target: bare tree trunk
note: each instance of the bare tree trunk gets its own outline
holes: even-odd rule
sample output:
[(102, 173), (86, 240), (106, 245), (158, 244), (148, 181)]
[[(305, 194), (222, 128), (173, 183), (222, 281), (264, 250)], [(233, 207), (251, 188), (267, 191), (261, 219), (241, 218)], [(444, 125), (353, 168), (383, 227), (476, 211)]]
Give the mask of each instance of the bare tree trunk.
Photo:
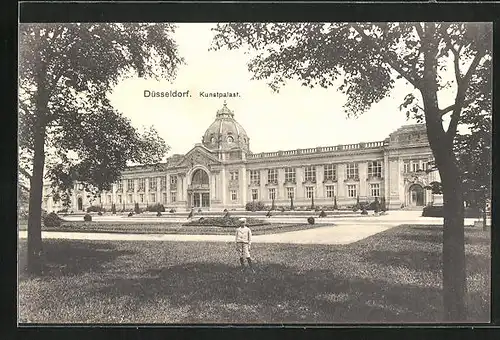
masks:
[(443, 162), (446, 166), (440, 172), (444, 174), (442, 177), (443, 181), (444, 218), (443, 239), (443, 300), (445, 313), (444, 317), (446, 322), (462, 322), (466, 320), (467, 316), (465, 303), (466, 287), (465, 239), (464, 234), (464, 217), (463, 196), (459, 172), (453, 154), (447, 154), (448, 159)]
[(43, 174), (45, 157), (44, 152), (45, 128), (41, 121), (37, 125), (34, 140), (34, 148), (33, 171), (30, 188), (29, 208), (28, 229), (28, 237), (27, 241), (28, 245), (28, 255), (27, 257), (28, 271), (33, 274), (41, 274), (41, 260), (40, 256), (42, 251), (41, 226), (42, 211), (41, 207), (42, 203)]

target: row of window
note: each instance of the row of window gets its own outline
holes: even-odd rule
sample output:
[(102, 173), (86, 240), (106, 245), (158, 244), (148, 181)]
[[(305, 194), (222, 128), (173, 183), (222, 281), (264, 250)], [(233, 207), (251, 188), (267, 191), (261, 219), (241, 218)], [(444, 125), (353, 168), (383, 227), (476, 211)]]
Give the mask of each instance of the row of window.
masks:
[[(119, 181), (117, 185), (117, 192), (123, 192), (124, 181), (126, 184), (127, 192), (133, 192), (135, 186), (134, 179), (126, 179), (128, 180)], [(149, 185), (149, 191), (157, 191), (157, 177), (152, 177), (148, 179)], [(139, 178), (138, 181), (138, 191), (145, 191), (146, 183), (146, 178)], [(167, 187), (167, 176), (160, 177), (160, 188), (163, 192)], [(170, 175), (170, 183), (171, 187), (175, 187), (177, 183), (177, 175)]]
[[(347, 197), (354, 198), (358, 196), (358, 192), (356, 183), (351, 185), (347, 185)], [(375, 183), (370, 185), (370, 197), (380, 197), (380, 183)], [(326, 198), (333, 198), (336, 194), (334, 185), (325, 185), (326, 193)], [(267, 198), (270, 200), (275, 200), (277, 196), (276, 195), (277, 193), (276, 188), (267, 188)], [(315, 188), (312, 186), (305, 186), (305, 197), (309, 199), (313, 197)], [(288, 199), (295, 198), (295, 187), (286, 187), (286, 196)], [(259, 189), (252, 189), (251, 194), (252, 200), (259, 200)], [(237, 190), (231, 190), (230, 192), (231, 200), (233, 201), (237, 201)]]
[(423, 171), (429, 170), (431, 167), (432, 161), (423, 159), (419, 159), (417, 160), (405, 160), (403, 164), (404, 168), (403, 172), (405, 173)]
[[(156, 193), (151, 193), (148, 195), (143, 194), (139, 194), (138, 199), (138, 203), (167, 203), (167, 195), (166, 191), (161, 197), (162, 198), (161, 202), (157, 202), (157, 197)], [(125, 197), (120, 194), (117, 197), (117, 204), (129, 203), (127, 204), (135, 203), (133, 199), (133, 194), (127, 194)], [(176, 202), (177, 196), (177, 191), (170, 191), (170, 199), (168, 203), (172, 203)], [(112, 196), (107, 194), (107, 203), (110, 204), (112, 203)], [(126, 198), (126, 203), (125, 201)]]
[[(368, 162), (368, 177), (382, 177), (382, 165), (381, 161)], [(324, 179), (335, 181), (337, 180), (337, 168), (336, 164), (329, 164), (324, 166)], [(348, 163), (346, 166), (346, 179), (359, 179), (359, 170), (358, 163)], [(304, 168), (304, 180), (315, 183), (317, 171), (315, 166), (308, 166)], [(285, 168), (285, 182), (289, 182), (296, 183), (296, 168)], [(278, 183), (278, 169), (268, 169), (267, 178), (267, 183)], [(260, 170), (250, 170), (250, 182), (253, 184), (260, 184)], [(231, 171), (231, 179), (233, 179), (233, 174)], [(235, 172), (236, 178), (237, 180), (237, 172)]]

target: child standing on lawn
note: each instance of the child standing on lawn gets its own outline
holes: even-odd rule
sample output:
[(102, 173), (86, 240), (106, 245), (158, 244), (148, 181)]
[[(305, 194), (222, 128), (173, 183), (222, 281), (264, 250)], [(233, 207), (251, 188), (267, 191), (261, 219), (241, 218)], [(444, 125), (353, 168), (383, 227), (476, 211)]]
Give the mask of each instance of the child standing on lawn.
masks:
[(240, 258), (240, 264), (243, 271), (244, 267), (244, 259), (246, 258), (249, 267), (254, 271), (252, 266), (252, 262), (250, 254), (251, 240), (252, 234), (251, 229), (247, 226), (247, 222), (246, 218), (239, 218), (239, 225), (236, 231), (236, 248), (239, 254)]

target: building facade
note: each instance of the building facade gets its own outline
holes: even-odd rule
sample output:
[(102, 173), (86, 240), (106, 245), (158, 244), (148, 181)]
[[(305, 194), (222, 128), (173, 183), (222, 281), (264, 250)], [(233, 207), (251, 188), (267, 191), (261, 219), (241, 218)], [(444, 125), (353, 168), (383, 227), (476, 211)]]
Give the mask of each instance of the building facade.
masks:
[[(112, 186), (112, 191), (103, 193), (95, 199), (85, 192), (82, 185), (76, 183), (72, 193), (71, 208), (74, 212), (84, 211), (92, 204), (108, 209), (114, 204), (117, 210), (132, 210), (137, 202), (141, 208), (160, 203), (168, 209), (173, 208), (179, 211), (195, 208), (204, 210), (243, 209), (247, 203), (261, 201), (269, 205), (274, 201), (275, 206), (289, 206), (293, 197), (294, 206), (310, 205), (312, 200), (318, 206), (332, 206), (335, 199), (339, 207), (355, 204), (358, 198), (360, 202), (370, 202), (383, 198), (390, 209), (398, 209), (404, 206), (423, 206), (433, 201), (432, 191), (424, 189), (431, 181), (440, 181), (438, 171), (425, 172), (433, 158), (427, 139), (425, 125), (419, 124), (402, 126), (383, 141), (261, 153), (251, 153), (250, 148), (250, 139), (241, 125), (235, 120), (234, 113), (225, 104), (217, 111), (216, 118), (203, 135), (202, 142), (197, 144), (185, 155), (173, 155), (164, 163), (153, 166), (136, 166), (128, 168), (117, 183)], [(62, 209), (61, 203), (53, 201), (50, 194), (50, 184), (44, 186), (43, 209), (54, 211)]]

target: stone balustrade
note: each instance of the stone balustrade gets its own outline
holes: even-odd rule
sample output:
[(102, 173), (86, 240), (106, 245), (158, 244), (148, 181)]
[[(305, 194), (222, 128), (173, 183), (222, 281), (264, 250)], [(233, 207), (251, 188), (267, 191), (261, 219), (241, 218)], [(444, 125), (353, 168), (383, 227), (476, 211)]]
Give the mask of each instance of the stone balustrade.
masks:
[(321, 147), (302, 149), (273, 152), (259, 153), (248, 155), (247, 158), (250, 159), (269, 158), (273, 157), (290, 156), (306, 154), (313, 154), (320, 153), (341, 151), (346, 150), (355, 150), (365, 148), (379, 148), (385, 146), (384, 141), (377, 141), (375, 142), (360, 143), (354, 144), (349, 144), (333, 146)]

